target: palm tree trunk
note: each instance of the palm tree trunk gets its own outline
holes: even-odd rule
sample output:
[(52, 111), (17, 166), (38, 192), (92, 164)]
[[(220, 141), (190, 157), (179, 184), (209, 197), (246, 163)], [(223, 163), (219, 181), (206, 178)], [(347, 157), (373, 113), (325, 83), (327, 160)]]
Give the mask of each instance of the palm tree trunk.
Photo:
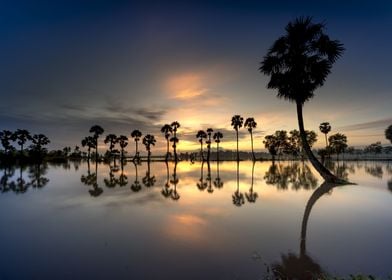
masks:
[(202, 145), (203, 145), (201, 141), (200, 146), (200, 160), (204, 161), (204, 158)]
[(238, 141), (239, 143), (238, 134), (238, 129), (236, 130), (236, 134), (237, 148), (237, 163), (239, 160), (239, 145)]
[(253, 139), (253, 133), (254, 132), (250, 131), (251, 137), (251, 145), (252, 153), (253, 161), (255, 161), (256, 160), (254, 152)]
[(300, 133), (303, 147), (309, 159), (313, 166), (319, 173), (324, 179), (327, 182), (340, 184), (347, 183), (345, 180), (339, 178), (333, 174), (319, 162), (312, 152), (310, 147), (307, 141), (304, 126), (302, 110), (303, 105), (299, 102), (296, 103), (297, 107), (297, 114)]
[(326, 150), (328, 147), (328, 142), (327, 137), (327, 133), (325, 133), (325, 138), (326, 146)]
[(219, 163), (219, 143), (217, 143), (217, 160)]
[(167, 142), (167, 151), (166, 155), (165, 160), (167, 163), (169, 156), (169, 138), (166, 138)]

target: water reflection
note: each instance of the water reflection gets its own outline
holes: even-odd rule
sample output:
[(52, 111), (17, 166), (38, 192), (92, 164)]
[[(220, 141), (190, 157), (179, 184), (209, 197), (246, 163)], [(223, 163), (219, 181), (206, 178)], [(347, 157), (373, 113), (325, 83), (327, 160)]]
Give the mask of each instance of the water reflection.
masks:
[(95, 162), (95, 172), (93, 173), (91, 173), (90, 166), (90, 161), (87, 161), (88, 168), (87, 171), (87, 175), (82, 175), (80, 180), (81, 180), (82, 183), (87, 186), (91, 186), (93, 188), (88, 190), (89, 194), (93, 197), (97, 197), (101, 195), (103, 193), (103, 189), (98, 186), (98, 164), (99, 163)]
[(135, 169), (135, 179), (133, 183), (131, 185), (131, 187), (130, 187), (133, 192), (139, 192), (142, 188), (142, 187), (139, 181), (138, 176), (138, 166), (141, 165), (141, 161), (137, 160), (133, 161), (133, 162)]
[(180, 195), (177, 190), (177, 184), (179, 183), (179, 179), (177, 176), (177, 168), (178, 162), (175, 162), (174, 165), (172, 177), (170, 179), (169, 171), (169, 167), (168, 162), (165, 162), (166, 168), (166, 182), (164, 186), (161, 191), (161, 194), (166, 198), (170, 198), (175, 201), (180, 199)]

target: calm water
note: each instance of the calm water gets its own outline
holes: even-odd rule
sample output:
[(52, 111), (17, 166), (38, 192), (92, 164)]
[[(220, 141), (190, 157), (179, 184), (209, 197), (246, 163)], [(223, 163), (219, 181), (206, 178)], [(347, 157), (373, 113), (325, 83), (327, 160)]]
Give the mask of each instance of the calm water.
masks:
[(122, 168), (101, 164), (97, 165), (83, 162), (78, 164), (40, 166), (0, 170), (1, 181), (0, 204), (0, 279), (261, 279), (267, 266), (291, 275), (299, 271), (323, 272), (338, 276), (346, 276), (351, 273), (370, 273), (384, 278), (392, 273), (392, 163), (378, 162), (359, 162), (335, 163), (329, 168), (358, 184), (333, 188), (322, 184), (320, 177), (307, 165), (299, 162), (261, 163), (241, 162), (237, 171), (237, 162), (225, 162), (218, 165), (213, 161), (209, 169), (207, 164), (181, 162), (176, 166), (159, 162), (151, 163), (149, 170), (146, 163), (136, 167), (130, 162)]

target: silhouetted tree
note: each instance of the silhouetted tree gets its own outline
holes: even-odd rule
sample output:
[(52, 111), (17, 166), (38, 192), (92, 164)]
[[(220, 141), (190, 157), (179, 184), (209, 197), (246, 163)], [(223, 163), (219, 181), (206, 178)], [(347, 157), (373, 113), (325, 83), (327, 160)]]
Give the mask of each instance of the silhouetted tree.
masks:
[(156, 140), (154, 136), (149, 134), (147, 134), (143, 139), (143, 143), (145, 146), (148, 153), (148, 162), (150, 162), (151, 152), (151, 146), (155, 146)]
[(239, 161), (239, 149), (238, 145), (239, 143), (238, 130), (242, 127), (243, 123), (243, 118), (239, 115), (234, 115), (232, 118), (231, 122), (231, 126), (233, 127), (236, 132), (236, 136), (237, 150), (237, 161)]
[(370, 144), (371, 145), (366, 146), (364, 150), (365, 152), (366, 153), (381, 154), (383, 149), (381, 144), (382, 143), (378, 141), (378, 142)]
[(174, 154), (175, 162), (179, 161), (178, 160), (177, 152), (176, 150), (177, 144), (179, 141), (178, 137), (177, 136), (177, 130), (180, 126), (180, 123), (177, 121), (175, 121), (171, 123), (172, 130), (173, 132), (173, 137), (169, 140), (174, 143), (172, 144)]
[(23, 154), (23, 147), (26, 142), (32, 139), (32, 138), (29, 131), (25, 129), (18, 129), (14, 132), (13, 139), (15, 139), (20, 147), (20, 153)]
[(110, 156), (113, 156), (113, 151), (118, 140), (116, 139), (118, 139), (116, 135), (114, 134), (108, 134), (104, 140), (105, 145), (106, 144), (109, 144), (109, 150)]
[(385, 131), (385, 135), (386, 139), (390, 141), (392, 144), (392, 125), (390, 125)]
[(137, 130), (133, 130), (131, 134), (131, 137), (134, 138), (135, 144), (135, 154), (133, 160), (137, 162), (140, 161), (140, 157), (138, 149), (138, 143), (142, 135), (141, 131)]
[(128, 137), (124, 136), (125, 135), (121, 135), (117, 138), (117, 142), (119, 143), (121, 151), (121, 162), (123, 162), (124, 156), (124, 150), (128, 144)]
[(320, 124), (319, 128), (321, 132), (325, 135), (326, 149), (328, 148), (329, 144), (328, 145), (327, 135), (331, 130), (331, 126), (329, 122), (324, 122)]
[(86, 147), (87, 145), (88, 151), (88, 160), (90, 160), (91, 150), (92, 149), (96, 147), (95, 144), (96, 143), (94, 137), (90, 136), (88, 136), (83, 139), (82, 139), (81, 143), (82, 147)]
[(251, 138), (251, 142), (252, 158), (254, 162), (256, 159), (254, 152), (253, 139), (253, 129), (257, 127), (257, 123), (255, 121), (253, 117), (250, 117), (245, 120), (244, 127), (247, 128), (249, 133), (250, 133)]
[(95, 159), (97, 162), (98, 158), (98, 140), (99, 136), (103, 134), (104, 133), (104, 129), (100, 126), (99, 125), (95, 125), (91, 127), (89, 132), (92, 133), (93, 133), (93, 137), (95, 141)]
[(207, 131), (207, 142), (206, 140), (207, 148), (207, 162), (211, 161), (210, 160), (211, 148), (212, 138), (212, 134), (213, 130), (212, 128), (208, 128)]
[(310, 17), (301, 17), (290, 23), (286, 26), (286, 34), (278, 39), (269, 50), (261, 63), (260, 72), (271, 77), (267, 87), (273, 89), (278, 89), (278, 98), (283, 98), (296, 103), (299, 128), (301, 134), (303, 147), (309, 159), (315, 168), (326, 181), (342, 183), (344, 182), (338, 178), (322, 165), (313, 154), (306, 140), (302, 109), (305, 102), (312, 98), (316, 89), (323, 85), (328, 75), (331, 71), (332, 65), (342, 54), (344, 50), (343, 46), (338, 40), (332, 40), (323, 32), (324, 24), (314, 24)]
[(4, 149), (5, 154), (9, 154), (10, 152), (14, 150), (14, 148), (11, 144), (10, 142), (15, 140), (14, 134), (10, 131), (8, 130), (4, 130), (0, 132), (0, 140), (2, 145)]
[(167, 143), (167, 150), (165, 158), (165, 161), (169, 161), (168, 160), (170, 154), (169, 149), (169, 143), (170, 137), (173, 131), (172, 128), (172, 126), (168, 124), (166, 124), (162, 126), (161, 131), (164, 135)]
[(337, 157), (338, 158), (339, 158), (339, 154), (343, 153), (348, 146), (347, 143), (347, 139), (346, 135), (339, 133), (335, 133), (337, 134), (332, 135), (328, 138), (329, 142), (329, 146), (332, 152), (336, 153)]
[(47, 153), (47, 149), (44, 146), (48, 145), (50, 142), (49, 138), (46, 136), (42, 134), (36, 134), (31, 138), (32, 144), (33, 145), (30, 145), (32, 156), (38, 159), (42, 159), (43, 155)]
[(278, 141), (276, 136), (274, 135), (266, 135), (264, 140), (263, 142), (265, 146), (266, 149), (268, 150), (272, 157), (272, 160), (274, 163), (275, 159), (276, 154), (277, 156), (278, 148)]
[(207, 133), (205, 131), (201, 130), (199, 130), (196, 135), (196, 138), (198, 138), (200, 145), (200, 158), (203, 162), (204, 161), (203, 146), (203, 139), (206, 139), (207, 137)]
[(219, 145), (221, 141), (222, 137), (223, 139), (223, 135), (222, 133), (218, 131), (219, 132), (215, 132), (213, 136), (213, 138), (217, 144), (217, 160), (219, 163)]

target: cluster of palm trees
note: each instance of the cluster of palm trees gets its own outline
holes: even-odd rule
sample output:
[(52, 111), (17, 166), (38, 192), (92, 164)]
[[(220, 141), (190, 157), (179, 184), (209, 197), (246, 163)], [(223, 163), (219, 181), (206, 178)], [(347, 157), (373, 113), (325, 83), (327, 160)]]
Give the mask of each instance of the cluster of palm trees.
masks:
[(252, 116), (246, 119), (244, 124), (244, 118), (239, 115), (234, 115), (231, 121), (231, 125), (236, 132), (236, 141), (237, 145), (236, 149), (237, 153), (237, 161), (239, 161), (239, 149), (238, 145), (239, 141), (239, 129), (243, 126), (248, 129), (249, 134), (250, 132), (251, 140), (251, 144), (252, 158), (254, 162), (256, 159), (253, 146), (253, 129), (257, 127), (257, 124)]
[[(213, 130), (212, 128), (208, 128), (206, 132), (203, 130), (199, 130), (196, 135), (196, 137), (199, 141), (200, 145), (200, 158), (204, 163), (205, 159), (208, 163), (210, 161), (211, 147), (212, 139), (216, 142), (217, 146), (217, 159), (219, 162), (219, 142), (220, 144), (222, 137), (223, 139), (223, 135), (220, 131), (215, 132), (212, 136)], [(203, 139), (207, 145), (207, 155), (206, 159), (204, 158), (203, 145)]]

